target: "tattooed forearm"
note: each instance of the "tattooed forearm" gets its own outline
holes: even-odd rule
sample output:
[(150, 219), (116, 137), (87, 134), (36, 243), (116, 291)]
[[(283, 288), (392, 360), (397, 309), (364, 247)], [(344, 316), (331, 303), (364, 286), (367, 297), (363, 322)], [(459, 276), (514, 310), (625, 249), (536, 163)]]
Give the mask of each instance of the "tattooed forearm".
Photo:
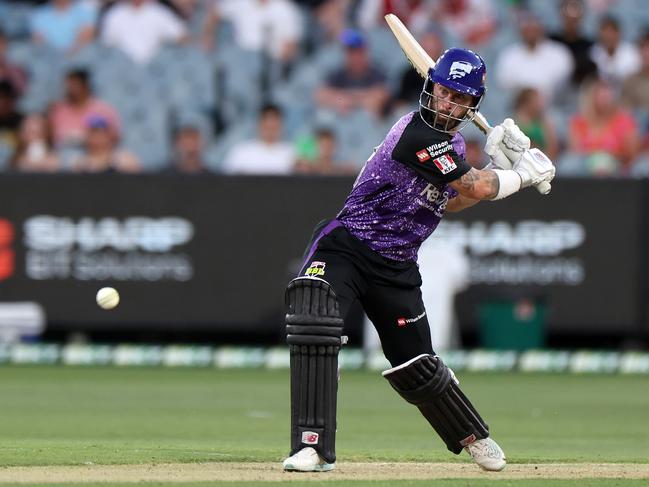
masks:
[(465, 174), (459, 178), (458, 183), (460, 187), (469, 191), (473, 191), (475, 187), (476, 182), (479, 178), (479, 173), (475, 169), (471, 169)]
[(498, 194), (499, 188), (499, 180), (497, 174), (490, 170), (478, 170), (473, 168), (455, 181), (453, 186), (457, 191), (466, 196), (476, 199), (492, 199)]
[(487, 197), (488, 199), (492, 199), (498, 194), (500, 187), (500, 181), (497, 174), (490, 170), (483, 171), (479, 173), (484, 175), (485, 183), (487, 184), (489, 193)]

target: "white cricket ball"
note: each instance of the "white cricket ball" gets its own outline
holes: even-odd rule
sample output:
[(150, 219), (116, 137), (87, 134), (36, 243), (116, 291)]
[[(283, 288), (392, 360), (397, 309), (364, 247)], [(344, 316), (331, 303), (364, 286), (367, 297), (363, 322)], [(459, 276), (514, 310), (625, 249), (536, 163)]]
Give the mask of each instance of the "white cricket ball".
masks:
[(96, 298), (97, 304), (102, 308), (107, 310), (115, 308), (119, 304), (120, 298), (119, 294), (115, 288), (109, 287), (105, 287), (100, 289), (97, 293)]

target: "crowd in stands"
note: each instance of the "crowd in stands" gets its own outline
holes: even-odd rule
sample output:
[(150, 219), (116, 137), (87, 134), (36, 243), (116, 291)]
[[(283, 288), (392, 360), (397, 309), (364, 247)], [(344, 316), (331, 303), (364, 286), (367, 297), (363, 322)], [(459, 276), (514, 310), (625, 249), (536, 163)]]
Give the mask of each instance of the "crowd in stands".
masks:
[[(355, 174), (398, 117), (417, 107), (423, 81), (407, 63), (383, 18), (387, 12), (396, 12), (434, 59), (449, 46), (469, 47), (483, 56), (487, 62), (488, 92), (481, 110), (493, 124), (512, 115), (532, 141), (556, 162), (559, 176), (649, 176), (649, 11), (641, 0), (63, 0), (33, 1), (0, 1), (0, 172), (150, 172), (246, 174)], [(486, 162), (480, 132), (470, 127), (466, 129), (468, 161), (480, 168)]]

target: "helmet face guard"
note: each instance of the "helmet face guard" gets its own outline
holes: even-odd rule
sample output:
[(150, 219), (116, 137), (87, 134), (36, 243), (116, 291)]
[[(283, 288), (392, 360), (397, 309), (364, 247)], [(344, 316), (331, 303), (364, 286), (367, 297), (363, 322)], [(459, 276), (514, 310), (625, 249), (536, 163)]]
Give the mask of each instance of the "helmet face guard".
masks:
[[(481, 57), (469, 50), (465, 49), (454, 48), (446, 51), (441, 55), (434, 68), (430, 69), (422, 90), (419, 101), (421, 118), (427, 125), (436, 130), (447, 133), (453, 133), (459, 131), (474, 118), (486, 91), (485, 83), (486, 73), (484, 62)], [(434, 93), (435, 84), (439, 84), (447, 88), (473, 97), (473, 103), (469, 105), (464, 105), (443, 99), (443, 103), (451, 105), (451, 109), (449, 113), (438, 112), (437, 107), (442, 100)]]

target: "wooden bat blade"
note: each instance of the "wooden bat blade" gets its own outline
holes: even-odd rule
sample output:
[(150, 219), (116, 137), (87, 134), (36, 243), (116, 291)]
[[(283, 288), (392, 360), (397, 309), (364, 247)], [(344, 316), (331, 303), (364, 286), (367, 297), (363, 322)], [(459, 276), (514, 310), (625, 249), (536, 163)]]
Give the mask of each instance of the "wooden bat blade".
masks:
[(386, 14), (385, 20), (392, 31), (406, 57), (418, 73), (425, 79), (428, 75), (428, 70), (435, 67), (435, 62), (420, 45), (397, 16), (393, 14)]

